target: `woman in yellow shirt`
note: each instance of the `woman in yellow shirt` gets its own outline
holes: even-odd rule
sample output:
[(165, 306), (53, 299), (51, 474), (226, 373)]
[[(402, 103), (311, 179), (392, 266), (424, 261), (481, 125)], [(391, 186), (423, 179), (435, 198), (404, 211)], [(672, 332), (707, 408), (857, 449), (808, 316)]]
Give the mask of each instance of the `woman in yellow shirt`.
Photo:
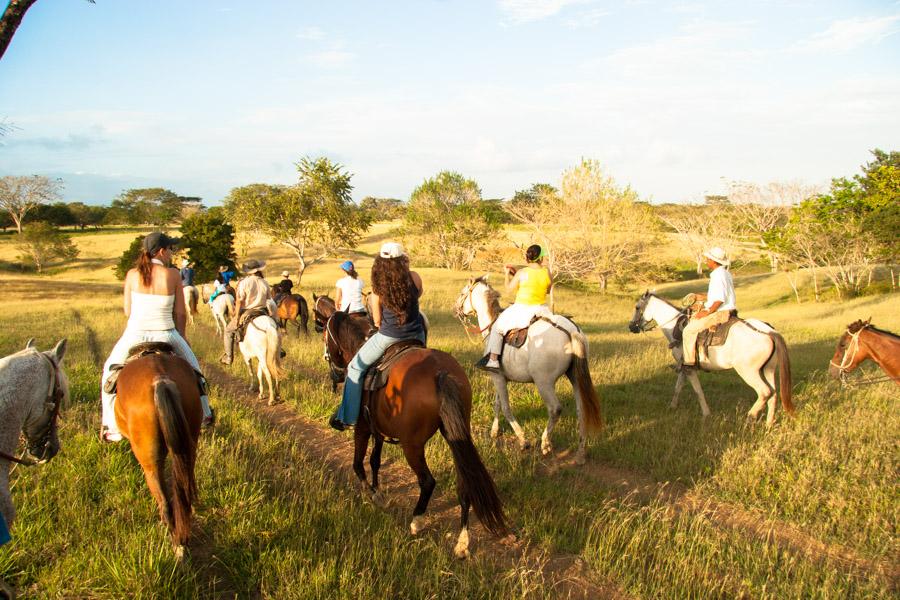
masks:
[(502, 348), (502, 338), (509, 330), (528, 326), (535, 316), (549, 316), (553, 314), (547, 304), (547, 298), (552, 286), (552, 277), (548, 268), (543, 264), (546, 253), (539, 245), (531, 245), (526, 251), (527, 266), (517, 271), (508, 264), (505, 268), (508, 290), (515, 293), (515, 302), (504, 310), (499, 316), (491, 329), (487, 355), (475, 366), (489, 371), (500, 372), (499, 358)]

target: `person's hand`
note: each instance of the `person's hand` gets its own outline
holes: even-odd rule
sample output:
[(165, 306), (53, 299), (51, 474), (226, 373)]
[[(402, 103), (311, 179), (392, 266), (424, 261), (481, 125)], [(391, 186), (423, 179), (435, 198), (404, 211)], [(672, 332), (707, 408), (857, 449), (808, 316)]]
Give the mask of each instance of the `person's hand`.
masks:
[(505, 272), (509, 274), (509, 275), (513, 275), (516, 273), (516, 269), (513, 265), (507, 264), (505, 264), (504, 267)]

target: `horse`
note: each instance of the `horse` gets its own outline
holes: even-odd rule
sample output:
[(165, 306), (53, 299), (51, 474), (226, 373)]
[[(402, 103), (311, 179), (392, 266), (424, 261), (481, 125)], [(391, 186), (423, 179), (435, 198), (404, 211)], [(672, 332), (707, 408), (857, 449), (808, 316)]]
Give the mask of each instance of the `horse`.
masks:
[(314, 303), (313, 307), (314, 321), (314, 328), (317, 333), (323, 333), (326, 321), (338, 310), (333, 299), (326, 295), (318, 296), (313, 292), (313, 297)]
[[(502, 373), (489, 373), (495, 387), (494, 418), (491, 428), (491, 436), (495, 438), (499, 435), (501, 410), (512, 428), (523, 451), (531, 446), (510, 407), (507, 386), (508, 381), (534, 383), (548, 410), (548, 423), (541, 436), (541, 450), (543, 455), (549, 455), (553, 450), (551, 438), (553, 430), (562, 412), (562, 407), (555, 391), (555, 383), (564, 374), (573, 386), (580, 437), (575, 462), (584, 463), (586, 440), (588, 436), (600, 430), (603, 426), (598, 397), (594, 388), (589, 370), (588, 340), (582, 331), (570, 320), (561, 316), (554, 316), (552, 324), (540, 319), (529, 326), (527, 341), (520, 349), (505, 345), (502, 356)], [(464, 286), (455, 304), (455, 313), (466, 328), (468, 315), (476, 315), (486, 352), (488, 337), (500, 312), (499, 295), (487, 282), (487, 276), (472, 279)]]
[(234, 313), (235, 307), (235, 301), (233, 296), (229, 294), (219, 294), (210, 304), (210, 308), (213, 315), (217, 333), (220, 336), (224, 334), (224, 331), (231, 317)]
[(185, 304), (187, 311), (188, 320), (193, 326), (194, 322), (194, 318), (197, 313), (198, 300), (200, 295), (200, 293), (197, 287), (190, 285), (192, 286), (184, 286), (183, 291)]
[[(709, 347), (707, 361), (701, 365), (705, 370), (716, 371), (734, 369), (748, 385), (756, 391), (757, 399), (747, 414), (751, 421), (758, 419), (763, 408), (768, 404), (767, 425), (771, 426), (775, 419), (776, 399), (780, 395), (783, 408), (788, 414), (793, 414), (791, 372), (788, 350), (784, 339), (771, 325), (756, 319), (746, 319), (732, 326), (724, 345)], [(688, 318), (687, 311), (678, 308), (648, 290), (637, 301), (629, 329), (633, 333), (645, 332), (659, 327), (669, 344), (673, 357), (679, 361), (682, 355), (682, 344), (675, 340), (674, 333), (679, 320)], [(703, 417), (709, 416), (710, 412), (695, 369), (681, 369), (678, 375), (671, 407), (676, 407), (686, 377), (698, 397)], [(776, 367), (779, 375), (777, 393), (775, 375)]]
[[(149, 489), (157, 503), (161, 519), (169, 530), (177, 559), (181, 559), (190, 534), (192, 509), (197, 491), (194, 473), (198, 441), (203, 416), (200, 399), (201, 394), (196, 374), (188, 362), (175, 355), (167, 344), (149, 343), (134, 348), (145, 348), (146, 355), (139, 354), (128, 360), (118, 376), (115, 409), (116, 422), (123, 436), (129, 440), (134, 454), (142, 468)], [(165, 464), (167, 455), (171, 455), (171, 482), (167, 482)]]
[(860, 382), (856, 384), (891, 381), (900, 386), (900, 336), (873, 326), (870, 319), (864, 321), (858, 320), (849, 325), (839, 340), (829, 366), (829, 373), (833, 378), (845, 381), (845, 375), (858, 367), (864, 360), (871, 359), (886, 373), (885, 377)]
[(305, 335), (309, 335), (308, 328), (309, 312), (307, 303), (304, 297), (298, 294), (290, 294), (282, 296), (277, 305), (276, 316), (281, 327), (287, 331), (287, 322), (292, 322), (297, 328), (299, 338), (301, 327)]
[[(383, 503), (378, 481), (382, 448), (386, 437), (399, 443), (408, 464), (416, 475), (420, 491), (410, 524), (410, 533), (414, 536), (423, 530), (423, 517), (436, 484), (425, 459), (425, 445), (438, 430), (450, 447), (456, 469), (458, 499), (460, 504), (460, 531), (453, 551), (458, 558), (469, 557), (468, 517), (471, 506), (482, 523), (493, 535), (504, 536), (508, 531), (502, 505), (493, 480), (484, 465), (472, 440), (470, 425), (472, 393), (470, 383), (460, 364), (450, 355), (441, 351), (422, 347), (409, 350), (397, 358), (387, 374), (386, 386), (369, 394), (368, 406), (363, 408), (354, 430), (354, 452), (353, 469), (365, 494), (378, 504)], [(336, 312), (327, 322), (325, 328), (326, 355), (344, 365), (348, 364), (365, 340), (365, 336), (357, 326), (360, 320), (343, 312)], [(364, 465), (370, 437), (374, 439), (371, 457), (372, 483), (368, 483)]]
[[(258, 399), (264, 398), (264, 379), (269, 385), (269, 396), (268, 405), (272, 406), (276, 404), (279, 397), (278, 386), (280, 381), (285, 375), (281, 362), (281, 353), (282, 335), (278, 325), (270, 315), (262, 315), (254, 318), (246, 326), (246, 331), (243, 339), (238, 345), (250, 374), (250, 391), (258, 391)], [(252, 366), (252, 359), (257, 359), (257, 369), (255, 375)]]
[[(57, 421), (62, 404), (66, 402), (69, 396), (68, 380), (62, 366), (62, 362), (66, 351), (67, 343), (64, 338), (58, 342), (52, 350), (40, 352), (31, 339), (27, 342), (24, 350), (0, 359), (0, 511), (8, 526), (12, 525), (15, 518), (15, 510), (9, 490), (9, 474), (10, 462), (30, 466), (49, 462), (60, 450)], [(19, 442), (20, 432), (24, 435), (26, 443), (26, 455), (18, 458), (13, 454)]]

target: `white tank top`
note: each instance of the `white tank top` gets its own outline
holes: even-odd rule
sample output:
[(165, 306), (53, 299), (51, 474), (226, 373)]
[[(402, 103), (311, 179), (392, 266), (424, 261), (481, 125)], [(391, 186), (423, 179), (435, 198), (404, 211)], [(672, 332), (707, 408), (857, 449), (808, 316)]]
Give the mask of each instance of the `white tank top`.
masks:
[(336, 282), (336, 286), (341, 290), (341, 305), (338, 310), (349, 312), (357, 312), (365, 309), (362, 300), (362, 292), (364, 285), (364, 281), (360, 278), (355, 279), (347, 275)]
[(127, 328), (134, 331), (159, 331), (175, 329), (175, 325), (173, 317), (175, 295), (164, 295), (148, 294), (132, 291), (131, 296), (131, 310)]

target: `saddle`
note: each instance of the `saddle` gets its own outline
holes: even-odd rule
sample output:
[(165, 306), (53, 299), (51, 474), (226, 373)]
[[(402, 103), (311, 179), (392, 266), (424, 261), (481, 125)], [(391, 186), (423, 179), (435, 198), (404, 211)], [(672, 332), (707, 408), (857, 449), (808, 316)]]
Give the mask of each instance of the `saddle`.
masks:
[[(534, 316), (526, 327), (511, 329), (503, 336), (503, 346), (510, 346), (513, 348), (519, 348), (523, 346), (527, 340), (529, 330), (532, 324), (538, 321), (545, 321), (555, 328), (559, 329), (569, 335), (569, 331), (559, 325), (550, 318), (543, 316)], [(564, 316), (567, 320), (574, 322), (570, 317)]]
[[(171, 344), (164, 342), (144, 342), (135, 345), (130, 348), (128, 356), (123, 364), (114, 364), (110, 366), (110, 373), (103, 385), (103, 391), (109, 394), (115, 394), (117, 390), (117, 383), (118, 377), (122, 369), (129, 363), (149, 355), (167, 355), (178, 356)], [(208, 395), (208, 386), (205, 378), (201, 372), (194, 369), (196, 375), (201, 395)]]
[(238, 342), (243, 341), (246, 333), (247, 326), (256, 318), (260, 316), (269, 316), (269, 312), (267, 307), (256, 307), (242, 312), (238, 320), (238, 326), (236, 332), (236, 338)]
[(699, 333), (697, 340), (698, 345), (698, 349), (702, 348), (705, 352), (710, 347), (723, 345), (727, 339), (728, 334), (732, 326), (739, 322), (743, 322), (743, 319), (737, 318), (736, 311), (732, 311), (728, 321), (719, 325), (715, 325)]
[(370, 392), (378, 391), (387, 385), (388, 376), (391, 369), (399, 359), (411, 351), (425, 348), (424, 344), (420, 341), (416, 339), (402, 340), (390, 346), (379, 361), (372, 365), (367, 371), (364, 379), (363, 386), (364, 390)]

